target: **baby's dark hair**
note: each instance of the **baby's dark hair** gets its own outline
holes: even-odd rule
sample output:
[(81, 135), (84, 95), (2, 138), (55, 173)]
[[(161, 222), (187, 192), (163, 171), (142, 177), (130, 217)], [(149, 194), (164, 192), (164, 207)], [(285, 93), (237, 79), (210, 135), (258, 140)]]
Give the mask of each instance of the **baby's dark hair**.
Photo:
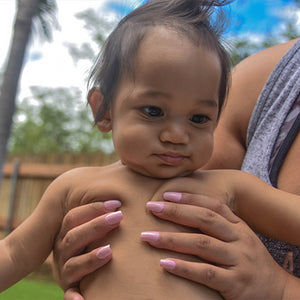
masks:
[(230, 60), (228, 55), (221, 42), (221, 36), (224, 31), (224, 26), (227, 20), (221, 7), (233, 1), (231, 0), (216, 1), (212, 0), (151, 0), (134, 10), (122, 19), (106, 41), (99, 56), (94, 65), (89, 80), (89, 85), (95, 87), (99, 86), (104, 98), (95, 118), (95, 122), (102, 120), (109, 107), (113, 99), (122, 75), (126, 74), (130, 74), (134, 76), (133, 64), (135, 55), (141, 42), (148, 32), (156, 26), (164, 26), (182, 34), (198, 46), (200, 44), (217, 54), (219, 58), (221, 66), (221, 77), (219, 89), (219, 115), (223, 105), (227, 94), (230, 68)]

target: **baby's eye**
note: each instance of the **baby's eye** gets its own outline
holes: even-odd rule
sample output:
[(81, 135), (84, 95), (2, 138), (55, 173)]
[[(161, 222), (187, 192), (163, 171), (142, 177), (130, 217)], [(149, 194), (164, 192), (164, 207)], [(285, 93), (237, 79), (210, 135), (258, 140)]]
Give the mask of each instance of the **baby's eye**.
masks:
[(210, 119), (210, 118), (204, 115), (193, 115), (190, 119), (190, 121), (196, 124), (203, 124), (209, 121)]
[(162, 109), (158, 107), (154, 106), (146, 106), (142, 108), (142, 112), (146, 115), (152, 117), (160, 117), (164, 116), (164, 113)]

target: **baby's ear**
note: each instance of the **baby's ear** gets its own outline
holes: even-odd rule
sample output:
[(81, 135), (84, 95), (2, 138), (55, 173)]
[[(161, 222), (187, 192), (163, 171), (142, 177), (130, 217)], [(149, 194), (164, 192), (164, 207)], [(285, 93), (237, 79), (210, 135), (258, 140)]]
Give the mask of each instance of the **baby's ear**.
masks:
[[(97, 114), (102, 103), (104, 98), (99, 88), (93, 87), (88, 93), (88, 102), (91, 108), (93, 113), (94, 119), (96, 119), (97, 115)], [(104, 116), (99, 120), (96, 123), (97, 128), (102, 132), (105, 133), (109, 132), (112, 128), (111, 123), (110, 109), (108, 109)]]

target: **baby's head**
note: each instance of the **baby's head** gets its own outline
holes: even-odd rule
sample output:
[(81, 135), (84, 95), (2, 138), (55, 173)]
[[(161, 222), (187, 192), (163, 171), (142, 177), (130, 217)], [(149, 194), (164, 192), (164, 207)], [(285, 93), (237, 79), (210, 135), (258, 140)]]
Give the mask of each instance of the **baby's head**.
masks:
[(113, 129), (113, 138), (116, 151), (122, 162), (135, 171), (151, 177), (166, 178), (186, 175), (203, 166), (211, 156), (213, 145), (213, 133), (226, 96), (230, 66), (227, 54), (220, 42), (220, 27), (216, 25), (219, 21), (216, 15), (212, 16), (214, 6), (227, 3), (230, 1), (162, 0), (153, 0), (138, 8), (123, 19), (108, 38), (100, 56), (94, 67), (91, 77), (94, 87), (89, 95), (89, 101), (93, 110), (97, 126), (103, 133)]

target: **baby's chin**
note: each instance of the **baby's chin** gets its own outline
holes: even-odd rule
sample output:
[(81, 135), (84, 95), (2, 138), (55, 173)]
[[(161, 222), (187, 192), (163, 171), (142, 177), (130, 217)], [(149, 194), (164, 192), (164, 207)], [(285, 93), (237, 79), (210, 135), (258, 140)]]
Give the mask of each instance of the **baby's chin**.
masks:
[(155, 179), (170, 179), (178, 177), (184, 177), (192, 175), (199, 168), (183, 169), (179, 170), (174, 167), (167, 166), (163, 166), (152, 168), (147, 166), (147, 165), (143, 166), (139, 164), (135, 164), (131, 162), (126, 162), (120, 159), (120, 163), (128, 168), (135, 173), (139, 174), (143, 176), (148, 177)]
[(155, 176), (157, 177), (153, 176), (153, 177), (159, 179), (170, 179), (178, 177), (186, 177), (192, 175), (195, 171), (196, 170), (189, 171), (191, 170), (183, 172), (170, 176), (169, 174), (169, 176), (167, 175)]
[(170, 179), (178, 177), (184, 177), (188, 176), (192, 174), (196, 171), (196, 169), (190, 170), (185, 170), (181, 172), (176, 172), (169, 170), (163, 169), (163, 167), (160, 171), (159, 169), (154, 171), (153, 170), (149, 170), (146, 168), (137, 168), (126, 166), (128, 167), (134, 172), (139, 174), (143, 176), (149, 177), (155, 179), (162, 179), (167, 180), (165, 179)]

